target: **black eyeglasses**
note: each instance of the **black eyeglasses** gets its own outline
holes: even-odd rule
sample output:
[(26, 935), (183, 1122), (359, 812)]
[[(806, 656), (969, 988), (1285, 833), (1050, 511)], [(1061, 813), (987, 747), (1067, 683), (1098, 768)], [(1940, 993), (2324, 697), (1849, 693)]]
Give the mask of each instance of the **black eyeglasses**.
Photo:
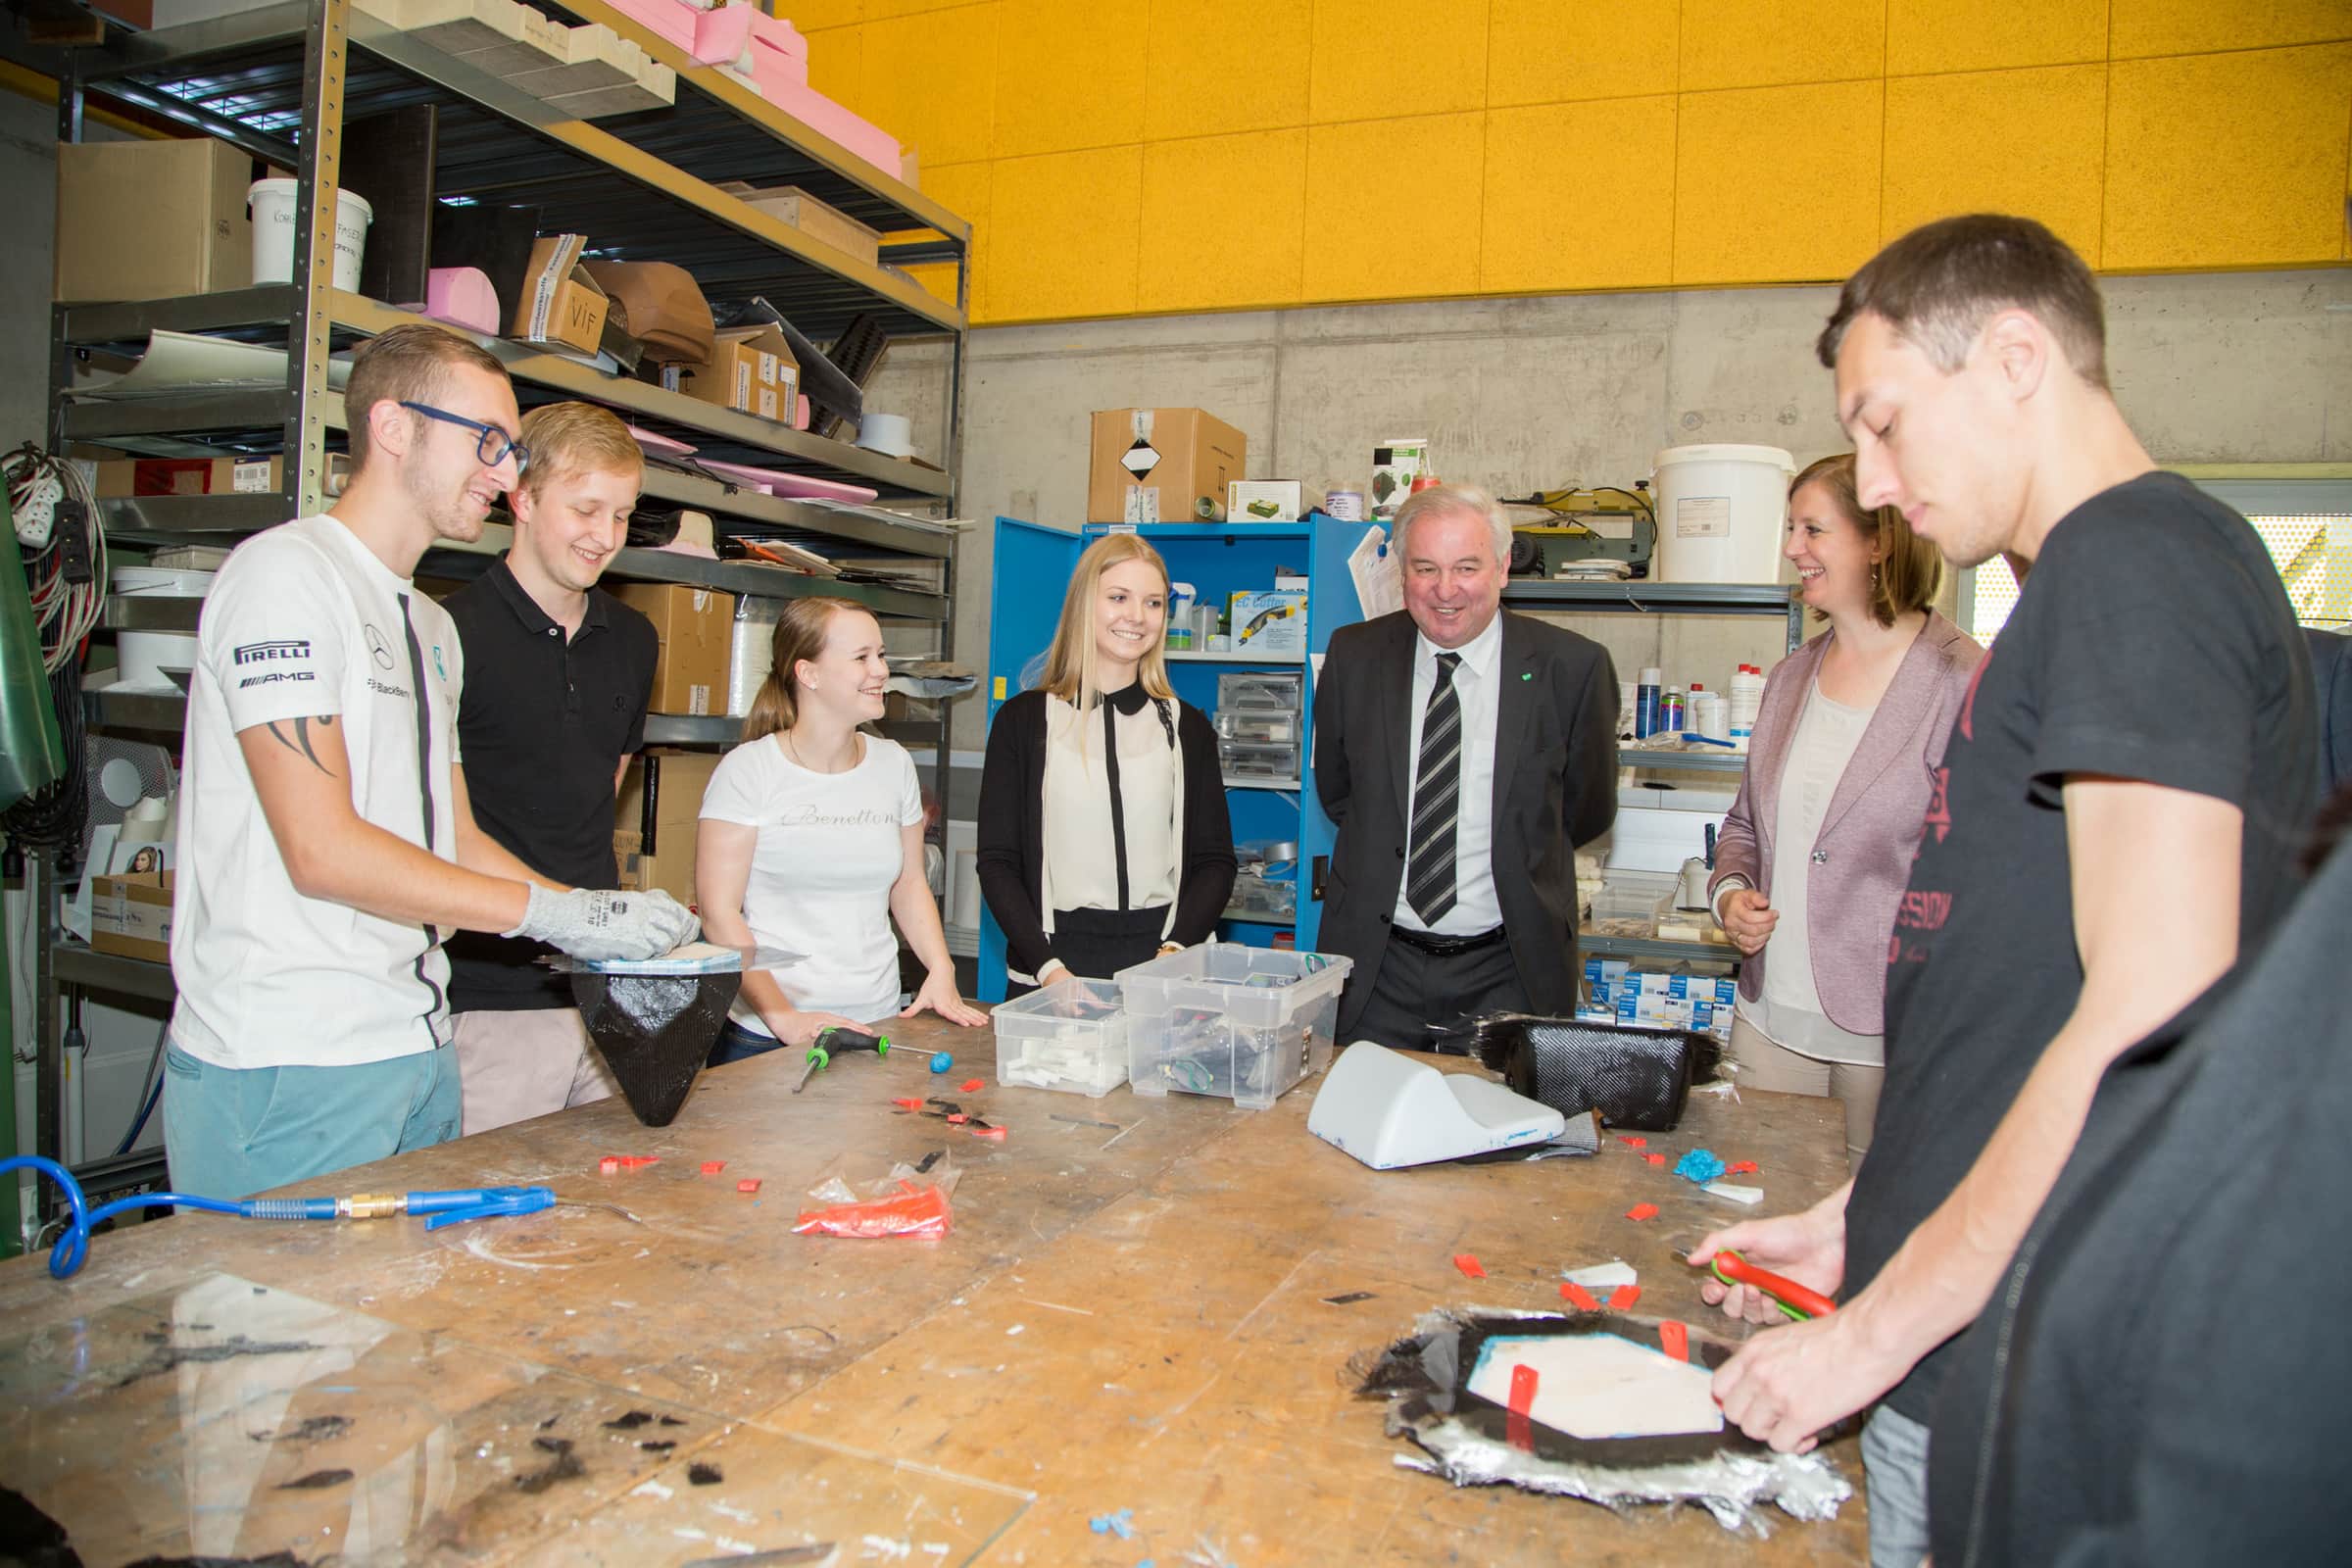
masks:
[(432, 419), (473, 430), (478, 433), (477, 458), (486, 466), (498, 466), (511, 453), (514, 459), (518, 474), (528, 465), (529, 448), (497, 426), (470, 419), (428, 405), (403, 400), (398, 406)]

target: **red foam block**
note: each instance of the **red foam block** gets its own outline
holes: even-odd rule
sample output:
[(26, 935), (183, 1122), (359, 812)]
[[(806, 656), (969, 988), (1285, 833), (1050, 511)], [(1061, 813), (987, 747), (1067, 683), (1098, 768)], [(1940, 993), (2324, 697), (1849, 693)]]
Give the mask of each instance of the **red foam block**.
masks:
[(968, 1094), (980, 1092), (985, 1086), (985, 1080), (974, 1078), (964, 1082), (960, 1087), (960, 1092)]
[(1629, 1220), (1645, 1221), (1656, 1217), (1659, 1212), (1657, 1205), (1649, 1202), (1642, 1202), (1627, 1211), (1626, 1216)]
[(706, 1160), (701, 1167), (701, 1173), (705, 1175), (715, 1175), (723, 1171), (725, 1162), (720, 1160)]
[(762, 1182), (758, 1178), (745, 1178), (738, 1181), (737, 1187), (738, 1193), (749, 1194), (755, 1194), (760, 1191)]
[(1472, 1253), (1454, 1254), (1452, 1259), (1453, 1265), (1467, 1277), (1483, 1279), (1487, 1277), (1486, 1272), (1477, 1256)]
[(1666, 1153), (1652, 1152), (1642, 1156), (1647, 1163), (1654, 1166), (1664, 1166), (1668, 1162)]
[(1669, 1321), (1659, 1324), (1661, 1347), (1665, 1354), (1672, 1359), (1687, 1362), (1690, 1358), (1688, 1326), (1680, 1322)]
[(1646, 1147), (1646, 1138), (1638, 1136), (1621, 1136), (1619, 1141), (1632, 1149), (1642, 1149)]
[(1630, 1309), (1638, 1300), (1641, 1295), (1641, 1288), (1634, 1284), (1627, 1284), (1617, 1288), (1608, 1298), (1608, 1304), (1612, 1309), (1621, 1311)]
[(616, 1156), (608, 1155), (600, 1158), (598, 1164), (599, 1174), (609, 1175), (617, 1173), (621, 1167), (621, 1160)]
[(1582, 1311), (1598, 1311), (1599, 1303), (1585, 1287), (1575, 1281), (1567, 1281), (1560, 1286), (1560, 1295)]
[(1522, 1364), (1513, 1367), (1507, 1414), (1507, 1440), (1513, 1446), (1532, 1451), (1532, 1437), (1529, 1414), (1539, 1384), (1539, 1375), (1535, 1368)]

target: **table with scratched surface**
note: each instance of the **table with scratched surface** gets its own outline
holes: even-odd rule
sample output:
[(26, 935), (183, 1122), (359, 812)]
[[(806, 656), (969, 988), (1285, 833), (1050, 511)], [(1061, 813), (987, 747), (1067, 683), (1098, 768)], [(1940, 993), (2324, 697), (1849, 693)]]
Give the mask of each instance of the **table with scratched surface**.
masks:
[[(62, 1526), (85, 1564), (190, 1555), (355, 1562), (679, 1563), (832, 1542), (843, 1564), (1477, 1563), (1861, 1562), (1859, 1464), (1850, 1439), (1829, 1450), (1858, 1492), (1835, 1524), (1799, 1525), (1766, 1508), (1769, 1540), (1728, 1536), (1699, 1508), (1629, 1514), (1502, 1488), (1462, 1490), (1397, 1467), (1380, 1404), (1353, 1397), (1356, 1366), (1439, 1304), (1556, 1310), (1561, 1269), (1621, 1257), (1641, 1270), (1639, 1312), (1731, 1333), (1674, 1252), (1742, 1213), (1609, 1139), (1596, 1158), (1374, 1172), (1304, 1132), (1315, 1079), (1261, 1112), (1203, 1098), (1082, 1097), (996, 1087), (989, 1036), (929, 1021), (900, 1026), (890, 1058), (841, 1057), (796, 1097), (788, 1053), (707, 1072), (671, 1127), (643, 1129), (618, 1099), (353, 1170), (299, 1190), (341, 1194), (543, 1183), (592, 1204), (427, 1230), (412, 1218), (290, 1225), (191, 1213), (99, 1237), (82, 1273), (61, 1284), (30, 1257), (0, 1266), (0, 1480)], [(1671, 1160), (1694, 1146), (1757, 1162), (1769, 1213), (1812, 1202), (1845, 1177), (1837, 1103), (1752, 1092), (1694, 1096), (1680, 1131), (1647, 1139)], [(944, 1148), (959, 1173), (947, 1240), (843, 1240), (792, 1234), (808, 1190), (832, 1168), (861, 1179)], [(929, 1094), (952, 1097), (1009, 1129), (1002, 1144), (891, 1103)], [(603, 1176), (605, 1154), (658, 1155), (660, 1162)], [(1132, 1539), (1089, 1526), (1125, 1508)], [(958, 1058), (944, 1079), (923, 1070), (935, 1048)], [(1484, 1281), (1455, 1270), (1463, 1252), (1483, 1260)]]

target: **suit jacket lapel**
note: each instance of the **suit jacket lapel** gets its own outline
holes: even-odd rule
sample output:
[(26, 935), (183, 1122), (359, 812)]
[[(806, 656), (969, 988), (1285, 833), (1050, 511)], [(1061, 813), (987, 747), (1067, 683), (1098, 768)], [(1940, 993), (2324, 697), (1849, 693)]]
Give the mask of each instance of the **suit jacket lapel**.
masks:
[(1826, 836), (1899, 757), (1916, 750), (1911, 741), (1934, 702), (1940, 645), (1933, 641), (1933, 621), (1916, 637), (1882, 697), (1833, 795), (1820, 831)]
[(1409, 616), (1400, 613), (1389, 647), (1383, 651), (1378, 698), (1388, 728), (1386, 751), (1391, 762), (1394, 794), (1399, 815), (1399, 838), (1409, 831), (1411, 772), (1413, 679), (1417, 630)]
[(1529, 735), (1538, 682), (1521, 676), (1532, 674), (1537, 657), (1516, 617), (1508, 612), (1498, 612), (1503, 627), (1494, 672), (1499, 688), (1494, 700), (1496, 748), (1491, 821), (1496, 833), (1508, 818), (1507, 806), (1510, 789), (1523, 769), (1511, 765), (1503, 740)]

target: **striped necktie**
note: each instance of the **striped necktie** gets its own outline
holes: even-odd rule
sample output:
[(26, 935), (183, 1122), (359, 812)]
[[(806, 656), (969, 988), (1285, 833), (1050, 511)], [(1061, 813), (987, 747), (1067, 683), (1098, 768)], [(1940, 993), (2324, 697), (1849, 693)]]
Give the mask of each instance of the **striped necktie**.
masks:
[(1462, 727), (1460, 698), (1452, 678), (1462, 657), (1455, 652), (1438, 653), (1436, 682), (1426, 708), (1416, 768), (1406, 879), (1407, 901), (1428, 928), (1434, 928), (1454, 906), (1456, 900), (1456, 824), (1458, 819)]

